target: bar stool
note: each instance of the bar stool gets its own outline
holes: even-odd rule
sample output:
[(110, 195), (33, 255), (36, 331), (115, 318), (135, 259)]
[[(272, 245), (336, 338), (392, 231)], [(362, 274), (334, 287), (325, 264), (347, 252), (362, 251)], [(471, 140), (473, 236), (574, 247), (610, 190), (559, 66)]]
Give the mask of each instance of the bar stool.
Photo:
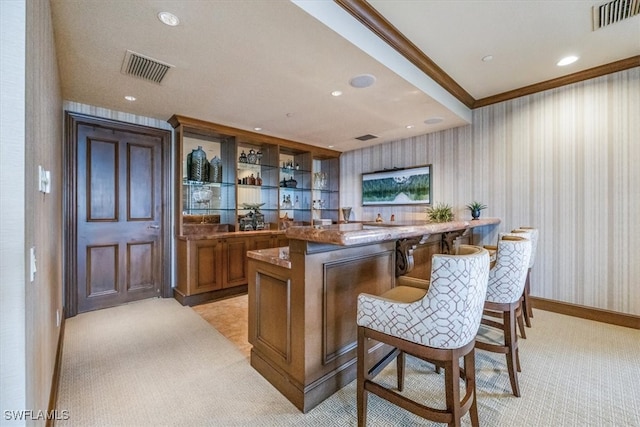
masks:
[(532, 305), (530, 299), (530, 282), (531, 270), (535, 262), (539, 233), (537, 228), (525, 226), (522, 226), (517, 229), (513, 230), (512, 233), (529, 233), (528, 237), (532, 243), (532, 249), (525, 288), (523, 294), (523, 311), (526, 325), (531, 328), (531, 320), (529, 320), (535, 316), (533, 316)]
[[(398, 285), (380, 296), (359, 294), (357, 308), (358, 341), (357, 354), (357, 413), (359, 426), (366, 426), (368, 391), (424, 418), (453, 426), (459, 426), (461, 417), (468, 411), (473, 426), (479, 425), (476, 396), (474, 342), (479, 327), (485, 301), (489, 267), (489, 255), (485, 249), (475, 246), (461, 246), (458, 255), (437, 254), (433, 256), (429, 290)], [(404, 353), (429, 361), (445, 369), (445, 380), (446, 410), (433, 408), (414, 401), (374, 381), (375, 374), (397, 357), (398, 392), (404, 389)], [(371, 361), (367, 343), (368, 339), (386, 343), (395, 348), (381, 361)], [(465, 396), (460, 396), (460, 377), (465, 379)], [(464, 370), (460, 369), (459, 358), (464, 358)]]
[(505, 354), (513, 394), (519, 398), (520, 393), (516, 369), (520, 371), (520, 366), (516, 326), (517, 311), (521, 308), (522, 293), (525, 285), (531, 250), (531, 242), (523, 237), (501, 234), (497, 247), (495, 266), (490, 270), (489, 274), (486, 300), (484, 306), (486, 314), (492, 317), (497, 313), (501, 313), (502, 323), (484, 316), (481, 324), (502, 330), (504, 338), (504, 344), (497, 344), (484, 341), (481, 332), (477, 337), (475, 347), (481, 350)]

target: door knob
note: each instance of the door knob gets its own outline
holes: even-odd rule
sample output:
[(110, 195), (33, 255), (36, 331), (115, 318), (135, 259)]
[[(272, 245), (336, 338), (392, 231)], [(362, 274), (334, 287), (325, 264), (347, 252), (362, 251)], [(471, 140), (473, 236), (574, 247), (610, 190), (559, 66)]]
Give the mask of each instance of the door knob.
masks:
[(150, 225), (146, 228), (151, 229), (160, 229), (160, 226), (158, 225)]

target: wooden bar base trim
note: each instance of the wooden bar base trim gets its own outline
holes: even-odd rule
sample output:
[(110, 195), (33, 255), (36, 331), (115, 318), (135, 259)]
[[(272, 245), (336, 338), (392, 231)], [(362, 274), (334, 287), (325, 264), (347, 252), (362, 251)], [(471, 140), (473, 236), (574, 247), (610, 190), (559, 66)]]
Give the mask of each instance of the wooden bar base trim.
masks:
[(636, 329), (640, 329), (640, 316), (637, 316), (590, 307), (561, 302), (538, 297), (530, 296), (533, 308), (586, 319)]
[(274, 365), (270, 364), (268, 359), (263, 357), (255, 348), (251, 350), (251, 366), (255, 369), (265, 378), (281, 393), (301, 411), (306, 413), (315, 407), (334, 393), (351, 382), (356, 379), (356, 358), (352, 359), (349, 363), (345, 364), (309, 385), (305, 387)]
[[(52, 413), (57, 407), (57, 400), (60, 381), (60, 377), (62, 365), (63, 346), (66, 321), (65, 309), (63, 308), (62, 312), (60, 330), (57, 347), (55, 362), (52, 380), (49, 400), (48, 405), (48, 413)], [(54, 419), (52, 418), (46, 420), (46, 426), (50, 427), (54, 425)]]
[(238, 295), (245, 294), (247, 293), (248, 285), (242, 285), (233, 287), (191, 295), (189, 296), (185, 295), (176, 288), (174, 288), (174, 298), (184, 306), (192, 306), (204, 303), (227, 298)]

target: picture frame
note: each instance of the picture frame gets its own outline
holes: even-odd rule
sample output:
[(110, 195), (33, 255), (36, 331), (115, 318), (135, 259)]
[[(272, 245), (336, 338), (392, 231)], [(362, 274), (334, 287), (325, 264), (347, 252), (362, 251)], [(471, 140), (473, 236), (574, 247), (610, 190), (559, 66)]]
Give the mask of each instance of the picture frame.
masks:
[(432, 164), (407, 168), (400, 168), (388, 169), (362, 174), (362, 206), (387, 205), (432, 205)]

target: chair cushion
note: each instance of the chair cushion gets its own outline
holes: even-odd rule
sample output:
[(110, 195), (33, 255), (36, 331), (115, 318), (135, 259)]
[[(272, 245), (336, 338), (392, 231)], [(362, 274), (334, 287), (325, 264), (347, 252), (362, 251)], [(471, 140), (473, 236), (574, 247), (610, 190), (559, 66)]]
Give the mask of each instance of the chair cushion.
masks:
[(406, 276), (400, 276), (396, 278), (396, 286), (408, 286), (422, 289), (427, 290), (429, 286), (430, 282), (429, 280), (412, 277)]
[(380, 297), (389, 301), (404, 303), (411, 303), (419, 300), (425, 296), (427, 292), (425, 289), (415, 287), (407, 286), (397, 286), (382, 294)]

